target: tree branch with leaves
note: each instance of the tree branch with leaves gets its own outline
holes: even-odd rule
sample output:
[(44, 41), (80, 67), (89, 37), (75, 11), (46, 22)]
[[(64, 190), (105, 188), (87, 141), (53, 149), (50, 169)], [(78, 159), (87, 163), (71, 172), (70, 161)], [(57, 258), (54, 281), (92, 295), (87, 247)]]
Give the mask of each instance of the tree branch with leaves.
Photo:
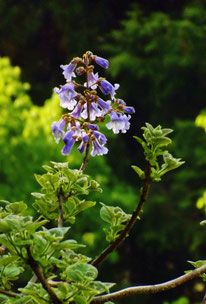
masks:
[[(159, 182), (166, 173), (183, 165), (184, 161), (174, 157), (168, 152), (167, 147), (172, 142), (168, 136), (173, 130), (165, 129), (160, 126), (154, 127), (148, 123), (143, 127), (143, 137), (134, 137), (143, 149), (146, 162), (146, 166), (144, 170), (138, 166), (131, 166), (142, 181), (138, 203), (132, 214), (128, 214), (118, 206), (109, 206), (101, 202), (100, 217), (108, 225), (104, 229), (108, 246), (92, 260), (80, 251), (85, 246), (71, 237), (72, 227), (80, 213), (91, 207), (95, 206), (96, 202), (89, 199), (90, 192), (102, 192), (99, 183), (86, 174), (84, 172), (90, 156), (101, 156), (108, 153), (107, 138), (99, 129), (102, 125), (117, 134), (120, 132), (124, 133), (129, 129), (131, 116), (135, 111), (133, 107), (129, 107), (122, 99), (116, 98), (116, 91), (120, 88), (118, 84), (112, 84), (94, 72), (95, 64), (108, 69), (109, 62), (105, 59), (95, 55), (89, 51), (81, 57), (76, 57), (67, 65), (62, 65), (63, 74), (66, 80), (66, 84), (54, 90), (60, 97), (60, 105), (66, 111), (59, 120), (52, 123), (52, 131), (56, 142), (63, 141), (64, 146), (61, 152), (65, 155), (69, 155), (74, 145), (78, 143), (78, 152), (85, 155), (80, 169), (70, 169), (68, 163), (51, 162), (50, 166), (42, 166), (47, 172), (41, 175), (34, 175), (41, 188), (41, 192), (32, 194), (35, 198), (33, 205), (34, 209), (39, 213), (39, 218), (35, 219), (26, 213), (27, 205), (23, 202), (0, 201), (1, 210), (0, 217), (0, 300), (2, 304), (41, 303), (67, 304), (72, 303), (80, 304), (101, 303), (140, 293), (152, 293), (161, 292), (178, 286), (201, 275), (205, 280), (206, 261), (191, 262), (195, 269), (180, 277), (165, 283), (146, 286), (137, 286), (124, 289), (111, 293), (110, 290), (115, 283), (98, 281), (98, 266), (115, 250), (122, 244), (141, 215), (152, 182)], [(30, 272), (31, 278), (26, 285), (18, 288), (13, 288), (14, 282), (26, 272)], [(104, 101), (100, 94), (110, 96), (110, 100)], [(79, 81), (77, 77), (86, 76), (85, 82)]]

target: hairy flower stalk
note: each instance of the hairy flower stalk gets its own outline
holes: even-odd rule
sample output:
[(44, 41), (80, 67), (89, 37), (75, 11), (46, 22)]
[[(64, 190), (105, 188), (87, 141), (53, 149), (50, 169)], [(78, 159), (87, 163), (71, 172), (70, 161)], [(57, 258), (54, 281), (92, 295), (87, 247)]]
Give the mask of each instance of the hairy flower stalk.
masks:
[[(78, 150), (81, 154), (86, 153), (80, 169), (84, 169), (89, 159), (89, 153), (92, 156), (108, 154), (108, 150), (105, 146), (107, 139), (99, 130), (98, 124), (104, 121), (107, 116), (110, 118), (110, 122), (105, 125), (115, 133), (124, 133), (129, 129), (131, 116), (135, 111), (133, 107), (128, 107), (123, 100), (114, 98), (119, 87), (119, 84), (112, 85), (111, 83), (94, 72), (94, 63), (106, 69), (109, 65), (108, 60), (93, 54), (92, 52), (88, 51), (81, 58), (77, 57), (73, 59), (68, 65), (60, 65), (67, 83), (53, 90), (59, 95), (61, 107), (69, 111), (61, 117), (58, 122), (52, 122), (52, 129), (55, 140), (58, 144), (61, 138), (65, 144), (62, 150), (62, 155), (69, 155), (75, 143), (79, 143)], [(85, 76), (86, 80), (83, 85), (78, 82), (78, 77)], [(104, 95), (109, 95), (110, 99), (105, 101), (103, 98)]]

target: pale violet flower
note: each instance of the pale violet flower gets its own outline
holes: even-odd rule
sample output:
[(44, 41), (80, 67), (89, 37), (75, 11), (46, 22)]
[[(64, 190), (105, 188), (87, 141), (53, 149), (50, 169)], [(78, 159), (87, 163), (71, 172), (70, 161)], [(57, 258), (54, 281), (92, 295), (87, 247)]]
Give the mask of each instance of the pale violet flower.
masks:
[(93, 134), (96, 138), (101, 144), (105, 144), (107, 141), (107, 139), (105, 135), (97, 131), (93, 131)]
[(73, 136), (77, 138), (77, 141), (81, 136), (81, 132), (80, 123), (79, 122), (75, 122), (75, 125), (70, 127), (72, 128), (70, 129), (72, 129), (74, 133)]
[(122, 105), (126, 106), (126, 104), (124, 100), (120, 99), (114, 99), (114, 102)]
[(92, 156), (99, 155), (103, 155), (108, 153), (108, 149), (102, 145), (100, 145), (100, 143), (94, 138), (92, 141), (92, 149), (91, 154)]
[(123, 106), (123, 111), (127, 113), (128, 114), (134, 114), (135, 112), (135, 111), (134, 107), (125, 106), (124, 108)]
[(66, 134), (65, 135), (63, 138), (65, 145), (61, 151), (63, 155), (69, 155), (74, 144), (76, 140), (78, 140), (81, 136), (81, 132), (80, 125), (79, 123), (75, 123), (75, 125), (73, 125), (70, 123), (69, 123)]
[(117, 134), (121, 131), (123, 133), (127, 133), (125, 132), (129, 129), (130, 125), (129, 121), (131, 117), (130, 115), (126, 116), (126, 115), (121, 113), (117, 113), (114, 111), (113, 111), (109, 114), (111, 119), (111, 121), (105, 126), (109, 129), (112, 129), (115, 134)]
[(102, 67), (106, 69), (107, 69), (109, 65), (109, 61), (108, 60), (98, 56), (95, 56), (94, 59), (95, 62)]
[(72, 77), (76, 77), (75, 72), (74, 74), (74, 70), (77, 64), (74, 62), (72, 62), (67, 65), (60, 65), (61, 69), (63, 69), (63, 74), (65, 78), (67, 81), (71, 81)]
[(84, 83), (84, 86), (93, 89), (91, 90), (95, 90), (97, 88), (97, 84), (96, 84), (98, 80), (99, 77), (97, 72), (95, 75), (93, 72), (89, 72), (88, 75), (87, 82)]
[(82, 131), (81, 137), (82, 139), (81, 143), (78, 148), (78, 151), (82, 154), (83, 154), (86, 148), (87, 144), (89, 140), (89, 136), (87, 135), (85, 131)]
[(75, 139), (73, 137), (74, 133), (72, 129), (71, 129), (68, 131), (67, 132), (64, 137), (63, 140), (65, 144), (65, 145), (62, 150), (63, 151), (61, 151), (63, 155), (69, 155), (73, 146), (75, 142)]
[(100, 98), (98, 98), (97, 101), (102, 110), (102, 115), (105, 115), (111, 108), (111, 102), (110, 100), (106, 101), (105, 101)]
[(93, 124), (88, 124), (88, 128), (92, 130), (99, 130), (99, 127), (97, 125)]
[(74, 98), (78, 95), (77, 94), (74, 89), (74, 85), (73, 83), (69, 83), (69, 84), (62, 85), (60, 89), (55, 87), (54, 92), (58, 94), (60, 99), (60, 103), (61, 107), (66, 108), (70, 110), (74, 110), (73, 109), (77, 102)]
[[(101, 110), (99, 109), (97, 104), (95, 102), (91, 102), (93, 103), (90, 103), (89, 111), (90, 117), (90, 121), (95, 121), (96, 119), (96, 117), (100, 117), (102, 114)], [(82, 118), (87, 119), (88, 117), (88, 113), (87, 104), (85, 104), (84, 107), (84, 109), (81, 115)]]
[(119, 88), (119, 84), (115, 84), (114, 86), (109, 82), (108, 81), (103, 79), (103, 80), (100, 81), (100, 88), (103, 94), (106, 95), (110, 94), (112, 99), (114, 99), (114, 95), (117, 93), (115, 91)]
[(63, 119), (60, 119), (57, 123), (56, 121), (52, 123), (52, 129), (53, 133), (56, 143), (59, 143), (60, 137), (61, 139), (64, 135), (65, 134), (64, 130), (66, 123)]
[[(56, 142), (59, 143), (60, 139), (62, 138), (65, 144), (62, 150), (62, 154), (66, 155), (70, 154), (72, 148), (75, 142), (78, 142), (78, 151), (81, 153), (87, 153), (91, 147), (91, 156), (107, 154), (108, 150), (105, 146), (107, 140), (106, 136), (99, 131), (98, 123), (103, 122), (108, 115), (110, 117), (110, 121), (105, 126), (117, 134), (120, 132), (125, 133), (129, 129), (131, 114), (135, 113), (134, 108), (126, 105), (123, 99), (116, 98), (116, 92), (119, 88), (119, 84), (112, 84), (104, 78), (100, 77), (94, 70), (94, 65), (98, 64), (101, 67), (106, 69), (109, 65), (109, 61), (107, 59), (94, 55), (92, 52), (88, 51), (81, 58), (75, 57), (69, 64), (60, 66), (63, 71), (63, 74), (66, 80), (66, 84), (54, 89), (55, 93), (59, 95), (61, 108), (62, 107), (69, 110), (63, 117), (65, 118), (52, 123), (52, 131)], [(83, 81), (72, 81), (73, 77), (79, 76), (83, 75), (86, 79)], [(104, 95), (109, 95), (106, 101), (99, 96), (97, 88), (98, 87)], [(66, 126), (67, 124), (67, 129), (65, 132)]]
[(79, 119), (81, 117), (81, 113), (83, 108), (83, 105), (80, 103), (78, 103), (76, 107), (74, 109), (70, 114), (72, 116), (77, 119)]

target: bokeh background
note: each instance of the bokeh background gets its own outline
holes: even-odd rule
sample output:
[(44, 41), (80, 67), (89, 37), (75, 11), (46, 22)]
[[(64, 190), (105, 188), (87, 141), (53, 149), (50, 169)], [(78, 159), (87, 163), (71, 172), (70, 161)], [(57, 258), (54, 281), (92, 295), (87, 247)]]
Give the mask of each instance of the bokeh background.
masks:
[[(104, 191), (102, 195), (95, 195), (95, 199), (110, 205), (119, 205), (128, 213), (132, 212), (138, 200), (140, 183), (131, 165), (145, 166), (141, 148), (131, 136), (141, 134), (140, 128), (145, 122), (173, 129), (171, 152), (186, 161), (184, 166), (166, 176), (161, 183), (152, 185), (150, 196), (146, 204), (141, 218), (125, 243), (99, 268), (100, 280), (118, 282), (117, 288), (134, 285), (158, 283), (174, 278), (192, 267), (186, 261), (205, 259), (205, 228), (198, 223), (205, 219), (206, 191), (206, 110), (204, 112), (206, 95), (206, 0), (145, 0), (133, 1), (97, 0), (93, 1), (71, 0), (0, 0), (0, 170), (0, 199), (15, 201), (25, 200), (31, 207), (33, 199), (30, 193), (40, 190), (32, 174), (43, 172), (41, 166), (51, 161), (69, 161), (71, 168), (78, 168), (83, 159), (74, 151), (67, 159), (60, 154), (61, 145), (56, 145), (51, 134), (51, 123), (59, 118), (61, 114), (58, 97), (53, 94), (53, 88), (65, 83), (59, 64), (66, 64), (75, 56), (80, 56), (89, 49), (95, 54), (110, 59), (110, 68), (101, 75), (113, 83), (120, 83), (118, 94), (129, 105), (135, 107), (136, 111), (131, 120), (131, 128), (127, 134), (115, 136), (107, 131), (109, 154), (104, 157), (100, 156), (90, 160), (86, 172), (99, 181)], [(196, 280), (162, 294), (131, 297), (116, 303), (167, 304), (200, 304), (206, 288), (200, 280)], [(99, 217), (100, 203), (96, 207), (86, 212), (77, 221), (72, 232), (88, 245), (85, 253), (93, 256), (106, 246), (105, 236), (102, 230), (103, 224)]]

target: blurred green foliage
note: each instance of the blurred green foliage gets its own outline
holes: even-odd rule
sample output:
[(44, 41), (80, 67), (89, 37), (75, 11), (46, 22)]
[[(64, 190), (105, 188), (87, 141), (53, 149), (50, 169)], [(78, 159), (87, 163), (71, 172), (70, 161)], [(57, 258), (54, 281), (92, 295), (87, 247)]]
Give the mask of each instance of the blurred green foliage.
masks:
[(165, 302), (162, 304), (189, 304), (190, 303), (188, 299), (189, 298), (183, 297), (179, 298), (178, 300), (168, 303), (170, 302)]
[(62, 159), (58, 150), (51, 137), (50, 126), (53, 120), (58, 118), (60, 111), (57, 98), (53, 97), (49, 102), (46, 102), (44, 107), (38, 107), (33, 105), (27, 92), (30, 87), (29, 83), (22, 83), (20, 79), (20, 68), (11, 66), (8, 57), (0, 58), (0, 109), (1, 113), (0, 120), (0, 160), (1, 166), (0, 175), (1, 183), (0, 188), (1, 198), (13, 200), (29, 199), (29, 193), (37, 188), (36, 183), (33, 177), (34, 172), (39, 172), (40, 164), (50, 159)]
[(206, 133), (206, 110), (202, 110), (196, 118), (195, 122), (198, 127), (202, 127), (205, 131)]
[(105, 50), (111, 55), (111, 72), (113, 77), (121, 83), (122, 93), (123, 97), (133, 103), (141, 114), (138, 118), (141, 122), (141, 126), (146, 120), (157, 123), (169, 123), (173, 122), (175, 118), (193, 118), (196, 110), (196, 116), (205, 104), (205, 97), (206, 85), (204, 80), (206, 75), (206, 63), (204, 54), (206, 50), (206, 42), (204, 38), (206, 34), (206, 18), (205, 11), (206, 3), (203, 1), (194, 1), (183, 8), (180, 16), (171, 16), (163, 12), (153, 12), (149, 15), (145, 15), (143, 10), (137, 5), (133, 5), (133, 9), (127, 13), (127, 18), (121, 24), (121, 28), (113, 31), (105, 46)]
[[(129, 277), (134, 282), (154, 283), (164, 281), (178, 275), (185, 270), (185, 258), (192, 256), (198, 259), (205, 254), (205, 233), (204, 228), (199, 226), (199, 222), (205, 218), (204, 212), (196, 209), (196, 201), (205, 189), (206, 171), (206, 142), (205, 133), (195, 125), (194, 121), (200, 110), (205, 107), (206, 85), (205, 81), (206, 67), (205, 55), (206, 47), (205, 37), (206, 31), (206, 17), (204, 13), (206, 5), (205, 1), (190, 1), (184, 8), (179, 16), (160, 12), (145, 13), (138, 5), (134, 5), (121, 25), (119, 29), (112, 31), (103, 48), (110, 54), (111, 70), (111, 76), (121, 84), (120, 91), (121, 96), (135, 106), (137, 113), (136, 121), (140, 127), (146, 121), (174, 129), (172, 153), (185, 160), (185, 165), (174, 173), (168, 174), (160, 184), (152, 186), (148, 202), (145, 206), (141, 224), (136, 226), (131, 239), (127, 241), (130, 249), (122, 251), (122, 260), (128, 250), (132, 260)], [(149, 296), (145, 303), (159, 303), (165, 298), (160, 295), (156, 301), (154, 296)], [(137, 155), (133, 152), (135, 147), (131, 143), (129, 155), (133, 162)], [(192, 299), (192, 295), (187, 288), (179, 287), (180, 294), (188, 292)], [(134, 129), (136, 126), (133, 122), (131, 133), (136, 134)], [(150, 276), (148, 280), (148, 272), (144, 270), (149, 268)], [(156, 271), (154, 265), (158, 265), (158, 274)], [(111, 164), (116, 162), (112, 159)]]

